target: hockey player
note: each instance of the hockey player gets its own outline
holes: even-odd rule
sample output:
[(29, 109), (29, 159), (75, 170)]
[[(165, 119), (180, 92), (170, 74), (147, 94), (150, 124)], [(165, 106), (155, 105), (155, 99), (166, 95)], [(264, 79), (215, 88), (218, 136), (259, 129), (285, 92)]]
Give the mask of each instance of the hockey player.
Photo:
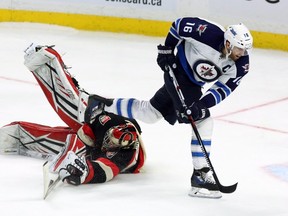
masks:
[(31, 46), (26, 50), (25, 59), (25, 64), (35, 77), (53, 108), (68, 127), (53, 127), (27, 122), (13, 122), (5, 126), (0, 129), (0, 152), (3, 154), (17, 154), (46, 159), (50, 161), (50, 171), (54, 173), (58, 173), (62, 181), (75, 185), (87, 183), (102, 183), (111, 180), (120, 173), (138, 173), (145, 162), (145, 152), (141, 136), (141, 130), (136, 120), (134, 120), (103, 111), (103, 108), (97, 106), (98, 102), (86, 92), (80, 88), (77, 81), (70, 76), (62, 59), (58, 52), (51, 47), (45, 46)]
[[(164, 72), (164, 84), (149, 101), (138, 100), (131, 98), (121, 98), (109, 99), (94, 95), (97, 100), (105, 104), (105, 110), (120, 115), (140, 120), (147, 123), (153, 123), (163, 118), (172, 125), (178, 120), (179, 123), (190, 123), (186, 115), (169, 74), (169, 67), (173, 69), (176, 78), (184, 96), (186, 104), (192, 112), (192, 117), (196, 124), (208, 154), (210, 153), (213, 124), (209, 109), (218, 104), (226, 98), (238, 87), (241, 80), (249, 72), (249, 53), (252, 48), (253, 39), (248, 29), (242, 24), (231, 25), (226, 29), (217, 24), (201, 18), (195, 17), (186, 17), (178, 19), (173, 23), (167, 36), (164, 45), (158, 45), (158, 52), (157, 63)], [(195, 135), (192, 130), (191, 151), (194, 170), (191, 179), (191, 189), (188, 195), (197, 197), (220, 198), (221, 194)], [(202, 92), (202, 88), (206, 83), (211, 85), (206, 92)]]

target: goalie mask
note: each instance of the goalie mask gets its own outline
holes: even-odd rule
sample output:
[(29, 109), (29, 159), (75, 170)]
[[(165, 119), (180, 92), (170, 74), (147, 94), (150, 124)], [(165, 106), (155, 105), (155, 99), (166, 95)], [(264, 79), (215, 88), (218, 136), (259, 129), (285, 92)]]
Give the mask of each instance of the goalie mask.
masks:
[(137, 131), (135, 127), (131, 124), (120, 124), (122, 125), (115, 126), (110, 128), (105, 134), (102, 147), (101, 149), (103, 152), (110, 151), (114, 151), (116, 150), (128, 148), (132, 146), (137, 142), (138, 138)]

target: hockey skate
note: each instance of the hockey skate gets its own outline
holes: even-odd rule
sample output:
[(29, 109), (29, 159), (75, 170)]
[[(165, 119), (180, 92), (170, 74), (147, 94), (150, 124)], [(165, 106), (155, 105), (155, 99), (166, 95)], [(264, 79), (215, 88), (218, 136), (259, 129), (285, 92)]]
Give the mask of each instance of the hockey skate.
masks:
[(216, 184), (214, 179), (212, 175), (212, 171), (207, 167), (197, 170), (195, 170), (195, 168), (191, 178), (191, 189), (189, 192), (189, 196), (195, 197), (208, 198), (221, 198), (222, 196), (217, 185)]

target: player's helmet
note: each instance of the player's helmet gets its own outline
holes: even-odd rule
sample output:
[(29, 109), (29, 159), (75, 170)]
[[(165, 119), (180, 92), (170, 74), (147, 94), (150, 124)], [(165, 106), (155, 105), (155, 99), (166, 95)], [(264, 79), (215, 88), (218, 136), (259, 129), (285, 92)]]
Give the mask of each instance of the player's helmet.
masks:
[(129, 148), (135, 144), (138, 140), (137, 130), (136, 129), (133, 124), (127, 123), (128, 124), (123, 124), (116, 126), (111, 127), (110, 129), (106, 131), (103, 142), (102, 147), (102, 151), (113, 151), (118, 150), (122, 148)]
[(234, 46), (245, 50), (245, 55), (249, 54), (249, 52), (252, 48), (253, 44), (253, 38), (250, 32), (246, 26), (244, 24), (240, 23), (241, 24), (232, 25), (228, 26), (227, 29), (224, 34), (224, 45), (228, 40), (230, 43), (230, 50), (232, 50)]

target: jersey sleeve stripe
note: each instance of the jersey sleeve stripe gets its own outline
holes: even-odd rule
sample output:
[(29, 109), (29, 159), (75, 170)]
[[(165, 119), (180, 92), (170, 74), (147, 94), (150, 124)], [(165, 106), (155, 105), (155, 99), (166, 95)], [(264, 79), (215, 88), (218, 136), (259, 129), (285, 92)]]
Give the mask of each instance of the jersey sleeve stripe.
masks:
[(230, 95), (231, 93), (231, 89), (226, 85), (218, 81), (214, 84), (217, 85), (219, 87), (225, 92), (226, 96), (226, 97)]
[(177, 34), (177, 29), (176, 31), (174, 27), (171, 27), (169, 32), (173, 37), (177, 39), (178, 42), (180, 39), (180, 37), (178, 33)]
[(211, 89), (209, 90), (210, 92), (213, 96), (215, 100), (216, 104), (217, 104), (222, 101), (221, 94), (220, 96), (219, 92), (214, 89)]
[(95, 161), (97, 163), (98, 163), (101, 168), (102, 168), (106, 175), (106, 181), (108, 181), (115, 177), (115, 176), (119, 174), (119, 169), (116, 164), (115, 164), (109, 160), (105, 158), (100, 158)]

